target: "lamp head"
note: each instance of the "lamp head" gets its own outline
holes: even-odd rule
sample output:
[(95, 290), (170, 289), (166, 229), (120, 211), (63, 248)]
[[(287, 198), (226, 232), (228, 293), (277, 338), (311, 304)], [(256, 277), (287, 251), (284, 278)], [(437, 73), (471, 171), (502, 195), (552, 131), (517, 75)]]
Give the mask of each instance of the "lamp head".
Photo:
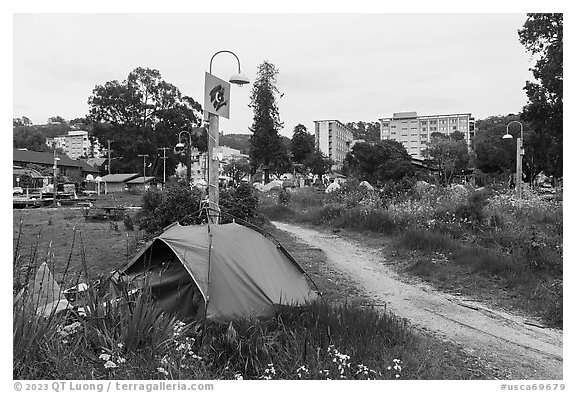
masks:
[(503, 139), (513, 139), (513, 136), (510, 134), (509, 133), (505, 134), (502, 138)]
[(176, 144), (175, 147), (177, 149), (184, 149), (185, 147), (185, 145), (181, 142), (180, 142)]
[(239, 74), (232, 75), (229, 80), (229, 82), (237, 85), (241, 87), (242, 86), (245, 84), (251, 83), (250, 82), (249, 78), (245, 75), (241, 73), (237, 73)]

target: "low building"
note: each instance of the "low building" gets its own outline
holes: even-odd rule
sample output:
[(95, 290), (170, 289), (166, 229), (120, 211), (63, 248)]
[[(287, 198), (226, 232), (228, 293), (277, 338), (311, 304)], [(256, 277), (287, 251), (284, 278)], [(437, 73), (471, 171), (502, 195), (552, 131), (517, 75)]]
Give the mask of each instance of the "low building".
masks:
[(80, 183), (85, 179), (88, 174), (92, 174), (93, 176), (97, 176), (99, 172), (94, 168), (84, 161), (80, 160), (74, 160), (67, 156), (51, 152), (38, 152), (25, 149), (13, 149), (13, 165), (18, 167), (27, 168), (32, 167), (37, 170), (41, 171), (45, 175), (53, 175), (53, 169), (56, 162), (57, 174), (60, 177), (65, 177), (74, 182)]
[(140, 175), (136, 173), (130, 173), (128, 174), (112, 174), (106, 175), (101, 178), (101, 183), (104, 183), (104, 187), (105, 193), (122, 192), (128, 190), (127, 182), (136, 178)]
[(162, 189), (163, 181), (155, 177), (138, 177), (133, 179), (126, 182), (127, 187), (128, 191), (135, 192), (143, 193), (147, 190), (151, 188)]

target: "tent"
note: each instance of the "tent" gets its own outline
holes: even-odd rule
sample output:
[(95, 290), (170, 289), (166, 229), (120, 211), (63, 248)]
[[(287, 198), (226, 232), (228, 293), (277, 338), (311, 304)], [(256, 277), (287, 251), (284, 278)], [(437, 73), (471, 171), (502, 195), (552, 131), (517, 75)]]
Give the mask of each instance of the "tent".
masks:
[(256, 230), (234, 223), (215, 225), (197, 225), (183, 226), (175, 222), (137, 253), (127, 265), (119, 272), (124, 281), (128, 279), (129, 285), (149, 288), (152, 296), (162, 308), (184, 318), (205, 318), (218, 321), (225, 321), (245, 317), (264, 317), (273, 315), (277, 305), (301, 305), (316, 298), (317, 294), (311, 287), (312, 282), (300, 266), (280, 245)]
[(51, 272), (46, 262), (43, 262), (37, 270), (34, 280), (29, 282), (27, 286), (18, 293), (13, 302), (15, 306), (18, 305), (34, 312), (38, 315), (48, 316), (71, 307)]

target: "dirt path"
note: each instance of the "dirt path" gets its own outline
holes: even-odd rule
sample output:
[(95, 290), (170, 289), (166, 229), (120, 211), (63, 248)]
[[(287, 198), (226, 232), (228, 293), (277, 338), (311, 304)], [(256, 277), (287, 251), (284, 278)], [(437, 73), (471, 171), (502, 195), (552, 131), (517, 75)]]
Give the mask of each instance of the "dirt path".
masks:
[(562, 348), (562, 331), (531, 326), (524, 323), (524, 318), (491, 309), (482, 304), (437, 291), (422, 283), (410, 284), (400, 281), (397, 274), (383, 264), (379, 251), (330, 233), (325, 233), (284, 223), (273, 222), (276, 227), (295, 236), (311, 246), (322, 249), (333, 266), (359, 283), (376, 304), (386, 304), (387, 309), (399, 316), (406, 318), (414, 325), (439, 335), (443, 338), (462, 345), (471, 354), (489, 362), (493, 366), (506, 372), (510, 379), (555, 380), (562, 380), (563, 353)]

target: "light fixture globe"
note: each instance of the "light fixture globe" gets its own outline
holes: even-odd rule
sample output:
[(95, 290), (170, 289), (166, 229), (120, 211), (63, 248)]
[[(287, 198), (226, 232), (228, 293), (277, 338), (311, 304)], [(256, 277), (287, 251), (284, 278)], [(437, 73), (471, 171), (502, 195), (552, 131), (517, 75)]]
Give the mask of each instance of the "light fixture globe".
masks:
[(503, 139), (513, 139), (513, 136), (510, 134), (509, 133), (505, 134), (502, 138)]
[(180, 142), (176, 144), (175, 147), (177, 149), (184, 149), (185, 147), (186, 146), (182, 143)]
[(239, 74), (235, 74), (230, 77), (229, 82), (237, 85), (240, 86), (247, 84), (251, 83), (250, 82), (249, 78), (245, 75), (241, 73), (237, 73)]

